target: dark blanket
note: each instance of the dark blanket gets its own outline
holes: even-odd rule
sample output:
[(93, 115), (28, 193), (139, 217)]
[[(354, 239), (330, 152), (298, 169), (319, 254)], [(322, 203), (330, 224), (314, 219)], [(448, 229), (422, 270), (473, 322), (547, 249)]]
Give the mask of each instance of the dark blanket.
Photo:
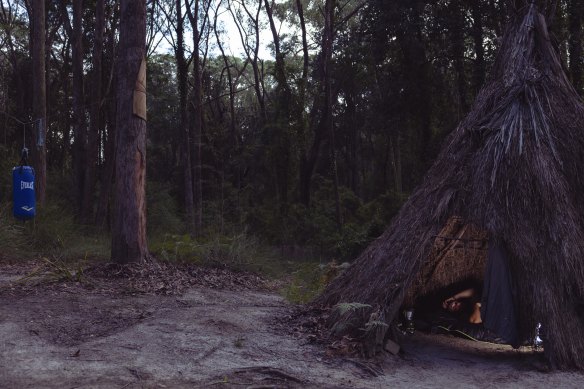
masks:
[(481, 303), (481, 315), (483, 322), (483, 326), (496, 334), (507, 343), (515, 347), (518, 345), (518, 334), (516, 320), (516, 314), (513, 295), (513, 282), (509, 268), (507, 253), (504, 247), (496, 242), (492, 241), (489, 244), (488, 257), (483, 287), (483, 291)]

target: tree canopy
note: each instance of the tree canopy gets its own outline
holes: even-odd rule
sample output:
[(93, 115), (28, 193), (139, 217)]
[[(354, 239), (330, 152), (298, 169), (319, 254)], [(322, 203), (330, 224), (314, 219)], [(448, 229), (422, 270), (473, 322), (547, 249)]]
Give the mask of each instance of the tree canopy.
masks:
[[(465, 115), (492, 67), (505, 22), (525, 1), (481, 0), (298, 0), (294, 1), (228, 0), (151, 0), (146, 6), (148, 123), (147, 202), (150, 233), (168, 232), (201, 235), (247, 231), (273, 244), (314, 246), (337, 258), (353, 258), (369, 241), (378, 236), (431, 165), (443, 140)], [(108, 229), (111, 224), (111, 199), (115, 182), (117, 73), (119, 50), (120, 11), (118, 2), (77, 0), (47, 4), (45, 30), (47, 200), (71, 211), (78, 223)], [(33, 69), (33, 3), (26, 0), (0, 0), (0, 167), (13, 165), (22, 146), (33, 147), (35, 100)], [(578, 0), (540, 1), (540, 6), (555, 10), (551, 27), (574, 89), (582, 95), (582, 31), (583, 7)], [(8, 179), (0, 174), (0, 201), (7, 202), (10, 194)], [(266, 47), (272, 55), (261, 56)]]

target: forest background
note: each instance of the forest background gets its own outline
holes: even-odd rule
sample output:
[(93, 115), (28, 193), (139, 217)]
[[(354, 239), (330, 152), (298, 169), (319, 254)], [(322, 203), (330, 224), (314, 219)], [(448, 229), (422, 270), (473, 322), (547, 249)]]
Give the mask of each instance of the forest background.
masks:
[[(295, 269), (301, 278), (312, 278), (318, 285), (319, 263), (350, 260), (383, 231), (410, 192), (419, 184), (440, 148), (441, 142), (468, 112), (491, 67), (506, 21), (524, 1), (478, 0), (148, 0), (147, 5), (147, 203), (149, 251), (161, 260), (181, 260), (274, 273)], [(39, 255), (78, 262), (81, 258), (109, 258), (116, 147), (116, 71), (120, 13), (119, 2), (110, 0), (46, 1), (41, 25), (32, 17), (42, 0), (0, 0), (0, 255), (27, 257)], [(584, 4), (581, 0), (538, 1), (556, 14), (552, 29), (570, 79), (578, 93), (583, 94), (582, 51)], [(11, 218), (11, 169), (19, 163), (22, 146), (30, 148), (38, 177), (46, 169), (46, 186), (37, 184), (38, 216), (34, 222), (20, 223)], [(44, 40), (44, 65), (33, 61), (35, 43)], [(46, 92), (46, 117), (39, 122), (38, 96)], [(44, 68), (44, 79), (32, 76), (36, 65)], [(35, 146), (45, 136), (43, 148)], [(43, 155), (47, 166), (39, 168)]]

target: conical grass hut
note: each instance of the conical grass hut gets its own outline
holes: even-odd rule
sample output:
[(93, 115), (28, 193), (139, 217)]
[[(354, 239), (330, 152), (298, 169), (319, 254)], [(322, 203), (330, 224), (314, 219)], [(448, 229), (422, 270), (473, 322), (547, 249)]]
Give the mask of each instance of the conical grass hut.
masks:
[[(478, 95), (471, 111), (447, 139), (438, 157), (421, 184), (404, 205), (387, 230), (364, 251), (343, 274), (331, 283), (314, 303), (328, 307), (341, 302), (367, 303), (380, 308), (382, 319), (387, 323), (395, 322), (403, 302), (447, 281), (436, 278), (433, 271), (425, 271), (432, 260), (437, 237), (453, 217), (503, 243), (508, 251), (510, 272), (514, 280), (519, 336), (524, 340), (531, 338), (537, 323), (541, 322), (546, 332), (544, 354), (553, 367), (564, 369), (584, 369), (584, 105), (566, 77), (559, 54), (551, 40), (545, 17), (532, 2), (519, 10), (507, 28), (489, 80)], [(461, 279), (478, 269), (466, 269), (456, 274)], [(485, 266), (478, 261), (476, 267)]]

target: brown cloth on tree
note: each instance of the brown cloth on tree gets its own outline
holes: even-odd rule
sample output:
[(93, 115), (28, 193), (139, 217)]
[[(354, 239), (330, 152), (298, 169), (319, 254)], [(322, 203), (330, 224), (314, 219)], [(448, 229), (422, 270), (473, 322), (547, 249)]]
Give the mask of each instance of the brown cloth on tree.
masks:
[(133, 114), (141, 118), (146, 121), (147, 119), (146, 92), (146, 62), (143, 57), (139, 70), (133, 95)]

